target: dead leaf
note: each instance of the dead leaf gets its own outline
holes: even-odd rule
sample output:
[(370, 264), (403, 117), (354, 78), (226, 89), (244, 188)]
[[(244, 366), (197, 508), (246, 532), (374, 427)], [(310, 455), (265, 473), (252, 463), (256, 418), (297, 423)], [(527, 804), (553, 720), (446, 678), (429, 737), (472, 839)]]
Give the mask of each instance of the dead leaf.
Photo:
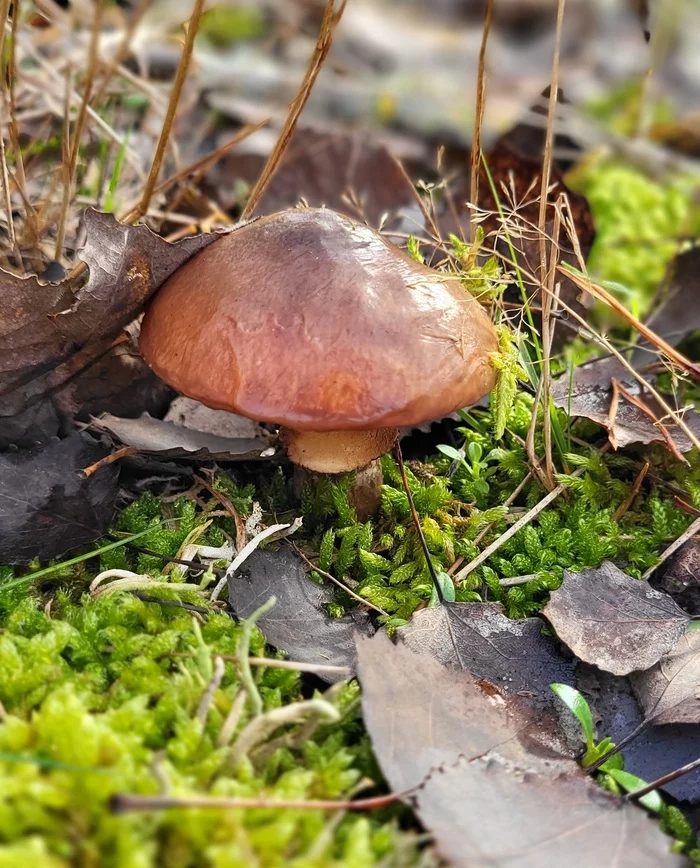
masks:
[(635, 693), (641, 704), (646, 716), (652, 718), (653, 724), (689, 723), (696, 724), (700, 723), (700, 699), (696, 696), (700, 685), (700, 631), (693, 629), (683, 635), (669, 653), (664, 656), (651, 668), (644, 672), (633, 673), (630, 680)]
[(20, 277), (4, 272), (0, 273), (3, 297), (3, 308), (0, 314), (0, 397), (11, 396), (15, 390), (32, 383), (89, 346), (99, 345), (134, 319), (150, 295), (186, 260), (217, 238), (218, 234), (204, 234), (171, 244), (144, 227), (121, 224), (111, 215), (89, 210), (83, 215), (86, 240), (81, 256), (90, 269), (88, 282), (73, 294), (70, 281), (54, 284), (41, 283), (36, 277)]
[(506, 694), (527, 692), (534, 706), (544, 708), (555, 708), (555, 698), (548, 686), (554, 682), (573, 684), (576, 661), (564, 658), (559, 652), (556, 640), (542, 635), (543, 621), (538, 618), (514, 620), (506, 618), (499, 603), (448, 603), (432, 608), (426, 608), (415, 613), (408, 625), (398, 631), (398, 639), (414, 652), (432, 656), (444, 665), (470, 672), (475, 678), (491, 682)]
[[(295, 207), (302, 199), (311, 207), (328, 207), (347, 216), (365, 221), (375, 228), (379, 227), (384, 215), (392, 216), (403, 207), (414, 202), (414, 195), (410, 185), (386, 148), (372, 137), (364, 133), (328, 132), (302, 127), (295, 132), (279, 166), (255, 210), (255, 214), (260, 215)], [(249, 157), (232, 152), (224, 166), (215, 169), (214, 173), (244, 177), (251, 161)], [(250, 180), (255, 180), (260, 171), (256, 168)], [(221, 189), (220, 181), (215, 185)]]
[[(675, 724), (660, 726), (647, 726), (623, 748), (625, 769), (647, 781), (655, 780), (673, 770), (682, 767), (700, 756), (700, 728), (692, 724)], [(643, 721), (643, 716), (633, 692), (629, 677), (617, 677), (581, 663), (577, 672), (576, 686), (587, 698), (592, 709), (598, 740), (608, 736), (618, 745), (622, 739), (639, 728)], [(661, 786), (663, 790), (675, 798), (695, 802), (700, 801), (700, 769)]]
[(646, 581), (631, 578), (607, 560), (599, 568), (577, 572), (564, 571), (562, 586), (552, 593), (543, 613), (552, 624), (557, 634), (581, 660), (617, 675), (624, 675), (634, 671), (648, 669), (673, 647), (685, 631), (689, 618), (669, 596), (651, 588)]
[(159, 457), (171, 459), (182, 458), (202, 460), (241, 461), (259, 459), (274, 454), (274, 449), (264, 440), (249, 438), (229, 438), (193, 430), (172, 422), (153, 418), (146, 414), (137, 419), (121, 418), (104, 413), (101, 417), (92, 420), (94, 426), (111, 434), (125, 445), (134, 447), (140, 451), (158, 453)]
[(421, 822), (433, 833), (441, 854), (456, 868), (539, 868), (543, 866), (608, 866), (612, 868), (651, 868), (688, 865), (685, 857), (670, 853), (672, 840), (661, 831), (657, 823), (636, 806), (600, 789), (572, 762), (568, 770), (550, 769), (545, 762), (535, 769), (510, 762), (495, 752), (469, 760), (463, 756), (455, 764), (434, 770), (413, 798)]
[(433, 657), (414, 653), (381, 634), (372, 639), (358, 639), (358, 666), (365, 722), (379, 763), (394, 792), (414, 791), (407, 796), (423, 824), (433, 835), (438, 849), (451, 865), (467, 868), (539, 868), (544, 865), (609, 865), (618, 868), (686, 864), (670, 854), (671, 841), (640, 808), (599, 790), (563, 750), (553, 730), (543, 728), (520, 697), (505, 698), (495, 689), (482, 689), (466, 671), (457, 672), (438, 663)]
[(657, 567), (650, 577), (649, 582), (653, 587), (668, 594), (673, 598), (678, 605), (692, 617), (700, 617), (700, 544), (694, 540), (690, 540), (669, 558)]
[(105, 456), (106, 451), (85, 435), (76, 434), (64, 440), (51, 442), (40, 449), (27, 452), (7, 452), (0, 455), (0, 562), (7, 564), (26, 564), (36, 559), (43, 561), (54, 559), (70, 550), (94, 541), (106, 532), (112, 520), (118, 488), (118, 469), (113, 465), (103, 467), (91, 477), (83, 477), (80, 470)]
[[(370, 634), (374, 632), (368, 614), (358, 611), (341, 618), (332, 618), (323, 609), (324, 604), (332, 602), (334, 593), (331, 587), (316, 585), (306, 574), (303, 561), (288, 548), (283, 548), (276, 552), (256, 550), (228, 580), (229, 600), (238, 618), (247, 618), (271, 597), (276, 596), (277, 604), (259, 619), (258, 624), (270, 644), (288, 653), (291, 658), (303, 662), (355, 667), (355, 633)], [(339, 680), (331, 676), (320, 676), (330, 681)]]
[[(428, 655), (415, 653), (403, 643), (396, 646), (383, 634), (378, 634), (373, 640), (357, 640), (359, 680), (362, 686), (363, 716), (383, 773), (396, 791), (404, 791), (419, 785), (432, 769), (455, 762), (461, 754), (469, 757), (480, 756), (498, 745), (512, 761), (523, 761), (531, 753), (558, 759), (567, 753), (558, 733), (558, 724), (548, 719), (544, 727), (540, 716), (533, 713), (526, 697), (512, 696), (507, 699), (486, 684), (479, 687), (470, 673), (464, 670), (455, 672)], [(512, 723), (517, 713), (517, 724)]]
[[(615, 357), (609, 357), (585, 364), (574, 369), (572, 378), (567, 374), (561, 376), (552, 383), (552, 397), (555, 405), (564, 409), (573, 416), (584, 417), (610, 430), (610, 410), (613, 392), (612, 379), (618, 380), (635, 397), (641, 400), (662, 423), (665, 429), (681, 453), (687, 453), (693, 448), (693, 444), (677, 424), (666, 418), (666, 414), (651, 395), (643, 391), (639, 383)], [(660, 429), (647, 414), (620, 394), (613, 422), (614, 446), (620, 449), (636, 443), (646, 444), (660, 443), (668, 448), (668, 444)], [(696, 436), (700, 435), (700, 416), (692, 411), (686, 411), (683, 417), (684, 421)]]

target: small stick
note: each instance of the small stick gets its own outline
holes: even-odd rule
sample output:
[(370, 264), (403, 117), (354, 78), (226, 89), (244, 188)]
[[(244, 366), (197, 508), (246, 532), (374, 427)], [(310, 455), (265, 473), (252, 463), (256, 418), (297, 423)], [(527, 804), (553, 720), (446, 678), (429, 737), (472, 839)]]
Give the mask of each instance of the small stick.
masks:
[(193, 51), (194, 40), (199, 27), (204, 9), (205, 0), (195, 0), (192, 14), (187, 27), (186, 36), (181, 56), (155, 153), (140, 203), (136, 209), (136, 220), (147, 212), (161, 169), (181, 94), (188, 72)]
[[(487, 0), (482, 31), (482, 36), (478, 60), (477, 86), (476, 97), (475, 122), (471, 154), (470, 200), (474, 207), (478, 210), (479, 190), (479, 180), (482, 146), (481, 147), (485, 102), (486, 66), (485, 60), (487, 44), (491, 26), (493, 7), (493, 0)], [(477, 225), (475, 220), (470, 220), (470, 240), (474, 244)]]
[(144, 602), (157, 604), (174, 608), (178, 608), (199, 614), (208, 616), (211, 614), (211, 610), (189, 603), (177, 600), (170, 600), (152, 596), (138, 590), (131, 590), (132, 595)]
[(274, 808), (317, 810), (363, 811), (386, 807), (406, 797), (410, 792), (401, 793), (392, 793), (381, 796), (354, 800), (292, 800), (197, 796), (180, 798), (166, 795), (146, 796), (131, 794), (115, 794), (110, 801), (110, 810), (117, 814), (134, 811), (192, 808), (227, 809), (249, 809)]
[(525, 584), (538, 578), (536, 573), (508, 578), (500, 579), (499, 584), (504, 587), (510, 587)]
[(614, 378), (611, 379), (612, 389), (611, 401), (608, 413), (608, 419), (607, 424), (609, 441), (613, 449), (617, 451), (618, 445), (617, 435), (615, 431), (615, 421), (617, 417), (620, 396), (619, 381)]
[(639, 491), (643, 481), (650, 467), (650, 463), (646, 462), (637, 476), (631, 490), (628, 495), (613, 514), (613, 521), (618, 522), (628, 510)]
[(658, 778), (650, 783), (641, 788), (626, 795), (625, 799), (629, 801), (636, 800), (642, 797), (650, 792), (663, 786), (693, 771), (700, 766), (700, 757), (676, 770)]
[(691, 538), (700, 531), (700, 517), (698, 517), (690, 525), (683, 534), (680, 535), (660, 556), (659, 561), (655, 565), (651, 567), (642, 575), (642, 579), (646, 579), (664, 562), (669, 558)]
[(397, 461), (403, 484), (407, 497), (413, 521), (416, 528), (427, 565), (429, 571), (440, 603), (445, 602), (441, 587), (437, 576), (425, 538), (420, 520), (416, 510), (406, 474), (402, 453), (398, 438), (393, 450)]
[(92, 475), (98, 470), (103, 467), (111, 464), (125, 457), (137, 454), (141, 451), (137, 447), (125, 446), (108, 455), (91, 465), (85, 468), (81, 471), (84, 477), (88, 477)]
[(295, 552), (311, 569), (330, 581), (347, 593), (351, 598), (384, 616), (389, 617), (387, 613), (380, 607), (361, 597), (355, 593), (345, 584), (330, 573), (313, 564), (313, 562), (300, 550), (296, 544), (290, 541), (289, 543)]
[(336, 13), (334, 0), (327, 0), (316, 44), (305, 74), (298, 91), (291, 105), (280, 135), (251, 193), (241, 216), (242, 221), (249, 218), (259, 201), (272, 176), (276, 170), (294, 132), (299, 117), (307, 101), (332, 44), (334, 30), (343, 13), (346, 0), (342, 0)]
[(63, 135), (61, 144), (62, 158), (62, 182), (63, 186), (62, 195), (61, 210), (58, 222), (54, 252), (54, 260), (60, 261), (63, 249), (68, 214), (72, 192), (70, 117), (73, 69), (69, 62), (66, 68), (66, 81), (64, 101), (64, 112)]

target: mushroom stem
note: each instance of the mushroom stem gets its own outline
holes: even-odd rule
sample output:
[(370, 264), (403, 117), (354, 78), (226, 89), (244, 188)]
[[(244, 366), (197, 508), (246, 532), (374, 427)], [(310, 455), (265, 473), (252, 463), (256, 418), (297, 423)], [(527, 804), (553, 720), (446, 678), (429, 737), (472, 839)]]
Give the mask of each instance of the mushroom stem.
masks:
[(297, 465), (317, 473), (337, 474), (346, 473), (364, 467), (390, 450), (398, 436), (398, 429), (394, 428), (318, 432), (314, 431), (301, 431), (283, 427), (280, 430), (280, 439), (287, 449), (290, 460)]
[(299, 494), (304, 483), (312, 481), (316, 474), (342, 475), (355, 471), (355, 480), (348, 493), (348, 498), (355, 511), (359, 521), (365, 521), (375, 514), (381, 502), (381, 487), (383, 480), (379, 457), (391, 449), (398, 436), (398, 429), (392, 428), (326, 432), (298, 431), (283, 427), (280, 431), (280, 438), (286, 447), (290, 459), (295, 465), (295, 488)]

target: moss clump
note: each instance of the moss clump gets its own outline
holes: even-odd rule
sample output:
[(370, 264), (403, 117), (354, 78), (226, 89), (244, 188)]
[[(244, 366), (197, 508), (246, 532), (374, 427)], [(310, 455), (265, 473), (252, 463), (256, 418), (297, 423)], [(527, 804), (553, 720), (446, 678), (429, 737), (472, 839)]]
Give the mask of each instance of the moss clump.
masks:
[[(242, 632), (227, 615), (214, 615), (195, 625), (190, 613), (119, 594), (73, 603), (62, 593), (53, 602), (50, 617), (37, 608), (36, 599), (26, 599), (5, 619), (0, 640), (0, 665), (4, 674), (0, 689), (4, 713), (0, 731), (0, 865), (81, 866), (239, 866), (411, 864), (417, 858), (411, 834), (400, 837), (393, 821), (299, 810), (175, 811), (112, 815), (107, 804), (116, 792), (193, 794), (304, 799), (344, 797), (365, 775), (378, 776), (356, 715), (357, 685), (334, 690), (332, 699), (342, 722), (307, 729), (305, 739), (296, 739), (293, 727), (286, 742), (251, 753), (234, 767), (229, 746), (218, 743), (222, 727), (241, 686), (234, 664), (228, 663), (203, 724), (197, 712), (213, 672), (214, 654), (235, 655)], [(257, 685), (266, 710), (301, 699), (300, 675), (288, 670), (258, 668)], [(255, 632), (251, 653), (265, 655), (264, 638)], [(236, 732), (251, 718), (247, 705)]]

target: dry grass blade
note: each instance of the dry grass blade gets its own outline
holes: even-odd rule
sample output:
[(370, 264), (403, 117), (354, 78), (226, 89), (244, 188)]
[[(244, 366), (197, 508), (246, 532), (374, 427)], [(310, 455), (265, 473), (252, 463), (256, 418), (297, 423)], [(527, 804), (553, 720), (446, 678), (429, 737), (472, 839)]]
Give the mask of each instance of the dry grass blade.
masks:
[(99, 105), (105, 94), (113, 76), (127, 55), (135, 33), (141, 21), (151, 4), (151, 0), (141, 0), (137, 8), (130, 16), (128, 24), (120, 44), (112, 59), (104, 67), (101, 81), (99, 86), (91, 100), (92, 105)]
[(316, 44), (300, 87), (291, 105), (280, 135), (251, 193), (241, 218), (246, 219), (252, 214), (272, 176), (277, 168), (293, 134), (300, 115), (307, 101), (332, 44), (334, 30), (340, 20), (345, 7), (345, 0), (342, 1), (338, 9), (335, 8), (335, 0), (327, 1)]
[(564, 266), (560, 265), (557, 270), (569, 278), (580, 288), (606, 304), (619, 315), (650, 343), (666, 356), (671, 361), (692, 375), (696, 380), (700, 380), (700, 366), (688, 359), (647, 326), (641, 322), (629, 311), (609, 292), (602, 286)]
[(99, 63), (99, 40), (101, 34), (104, 10), (104, 0), (96, 0), (94, 7), (94, 16), (89, 50), (87, 76), (84, 86), (83, 97), (76, 122), (71, 144), (70, 161), (71, 182), (74, 177), (82, 134), (84, 130)]
[[(493, 0), (488, 0), (485, 12), (478, 63), (475, 120), (474, 132), (471, 153), (470, 198), (474, 206), (478, 210), (478, 191), (482, 152), (481, 141), (485, 105), (486, 49), (491, 25), (493, 9)], [(474, 219), (470, 223), (471, 242), (474, 243), (477, 223)]]
[(311, 800), (251, 799), (231, 797), (213, 797), (201, 796), (197, 797), (147, 796), (124, 794), (118, 794), (112, 797), (111, 808), (114, 813), (124, 813), (128, 811), (147, 811), (178, 808), (219, 809), (259, 809), (282, 808), (297, 810), (318, 810), (363, 811), (385, 807), (399, 801), (405, 794), (390, 793), (386, 795), (364, 799), (350, 800)]
[(628, 510), (638, 493), (641, 487), (643, 481), (650, 467), (649, 463), (646, 461), (641, 470), (637, 476), (633, 485), (628, 495), (616, 510), (613, 516), (613, 521), (619, 522), (620, 520)]
[(183, 87), (188, 73), (193, 50), (194, 42), (201, 20), (206, 0), (195, 0), (193, 10), (187, 27), (185, 40), (181, 56), (156, 150), (141, 200), (132, 219), (125, 218), (125, 222), (131, 222), (146, 214), (159, 176)]

